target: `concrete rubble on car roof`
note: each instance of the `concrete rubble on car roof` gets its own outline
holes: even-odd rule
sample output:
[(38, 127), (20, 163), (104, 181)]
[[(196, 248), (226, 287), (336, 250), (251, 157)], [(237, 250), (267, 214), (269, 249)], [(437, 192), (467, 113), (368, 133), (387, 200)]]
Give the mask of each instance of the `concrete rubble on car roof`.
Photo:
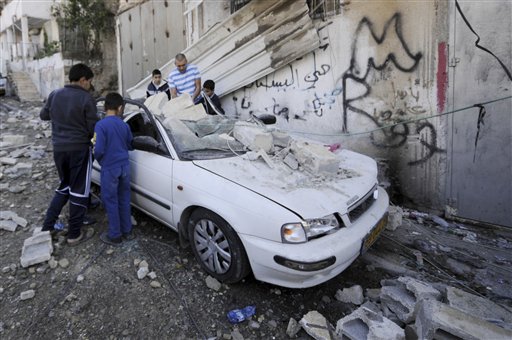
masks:
[[(190, 95), (186, 94), (168, 101), (165, 93), (160, 93), (146, 99), (144, 104), (154, 115), (162, 118), (163, 125), (173, 130), (173, 134), (177, 135), (176, 141), (185, 138), (189, 142), (199, 138), (204, 142), (213, 143), (207, 146), (219, 147), (226, 146), (225, 140), (232, 136), (249, 150), (247, 159), (257, 161), (261, 158), (272, 168), (272, 162), (278, 161), (283, 163), (293, 170), (301, 169), (314, 174), (336, 175), (339, 168), (339, 159), (323, 145), (296, 140), (286, 133), (253, 121), (242, 121), (223, 116), (215, 116), (207, 115), (202, 105), (194, 105)], [(229, 130), (222, 129), (223, 126), (229, 126)], [(215, 145), (220, 142), (224, 145)], [(254, 157), (249, 153), (254, 152)], [(262, 153), (266, 154), (270, 157), (266, 157)]]

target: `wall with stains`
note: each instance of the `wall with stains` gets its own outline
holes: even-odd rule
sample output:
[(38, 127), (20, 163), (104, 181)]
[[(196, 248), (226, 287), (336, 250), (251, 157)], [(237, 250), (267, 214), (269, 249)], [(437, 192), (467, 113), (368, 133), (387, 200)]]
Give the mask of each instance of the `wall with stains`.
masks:
[(415, 2), (391, 1), (346, 3), (342, 14), (317, 23), (322, 46), (315, 51), (235, 92), (223, 97), (222, 102), (227, 112), (232, 112), (241, 117), (247, 117), (251, 114), (271, 113), (277, 116), (277, 127), (291, 132), (328, 143), (339, 142), (344, 146), (377, 158), (385, 159), (390, 169), (388, 174), (395, 188), (399, 188), (403, 197), (416, 205), (439, 209), (443, 206), (444, 179), (446, 164), (445, 117), (424, 119), (445, 110), (447, 89), (447, 3), (443, 1)]

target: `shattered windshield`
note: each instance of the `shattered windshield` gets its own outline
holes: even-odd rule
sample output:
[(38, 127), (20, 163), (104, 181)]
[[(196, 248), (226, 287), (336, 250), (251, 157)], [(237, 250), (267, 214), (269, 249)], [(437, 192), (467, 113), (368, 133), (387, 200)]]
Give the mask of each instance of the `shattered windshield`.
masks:
[(232, 137), (232, 133), (234, 125), (237, 120), (225, 117), (226, 116), (211, 115), (196, 121), (181, 120), (174, 118), (167, 118), (163, 121), (159, 118), (180, 157), (180, 158), (193, 160), (221, 158), (239, 155), (245, 153), (243, 145), (238, 141)]

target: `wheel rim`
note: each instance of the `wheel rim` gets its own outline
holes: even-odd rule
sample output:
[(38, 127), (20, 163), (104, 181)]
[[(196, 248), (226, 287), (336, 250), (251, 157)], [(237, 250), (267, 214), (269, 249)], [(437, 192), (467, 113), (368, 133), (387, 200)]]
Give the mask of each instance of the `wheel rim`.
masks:
[(194, 228), (194, 241), (195, 247), (203, 264), (212, 272), (219, 274), (224, 274), (229, 270), (231, 263), (231, 250), (228, 242), (222, 231), (212, 220), (202, 219), (197, 222)]

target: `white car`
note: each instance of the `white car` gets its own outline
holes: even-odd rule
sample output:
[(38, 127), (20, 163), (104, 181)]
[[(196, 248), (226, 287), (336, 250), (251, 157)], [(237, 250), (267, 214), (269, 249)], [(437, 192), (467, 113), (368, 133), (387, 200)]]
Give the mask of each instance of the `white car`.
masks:
[[(254, 152), (247, 152), (247, 148), (229, 135), (236, 121), (222, 116), (211, 116), (195, 123), (175, 120), (172, 124), (149, 112), (145, 106), (127, 99), (127, 103), (136, 104), (141, 108), (125, 113), (124, 119), (132, 129), (135, 150), (130, 152), (132, 205), (179, 233), (180, 241), (190, 245), (197, 260), (205, 272), (222, 282), (231, 283), (239, 281), (252, 272), (256, 279), (281, 286), (293, 288), (306, 288), (322, 283), (338, 275), (374, 242), (387, 223), (388, 194), (377, 184), (377, 163), (369, 157), (347, 150), (337, 150), (333, 154), (340, 169), (333, 174), (316, 174), (304, 170), (301, 164), (295, 171), (282, 161), (279, 154), (283, 148), (265, 158)], [(99, 163), (94, 162), (92, 182), (100, 184)], [(266, 128), (254, 123), (254, 127)]]

